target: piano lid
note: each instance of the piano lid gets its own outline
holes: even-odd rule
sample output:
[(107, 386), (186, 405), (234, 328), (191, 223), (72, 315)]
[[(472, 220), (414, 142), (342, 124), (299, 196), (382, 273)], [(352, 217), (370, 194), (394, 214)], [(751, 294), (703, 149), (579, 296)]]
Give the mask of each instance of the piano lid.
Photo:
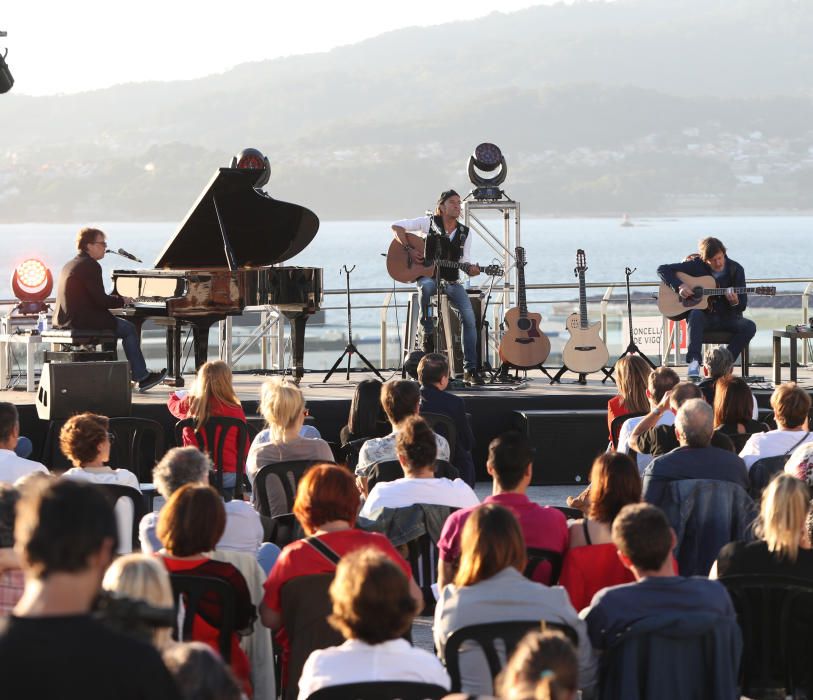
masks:
[(229, 168), (220, 168), (189, 211), (181, 225), (156, 259), (154, 267), (169, 269), (220, 267), (228, 266), (215, 203), (232, 249), (237, 267), (267, 266), (288, 260), (303, 250), (314, 239), (319, 227), (319, 219), (313, 212), (302, 206), (274, 199), (253, 188), (259, 177), (256, 170)]

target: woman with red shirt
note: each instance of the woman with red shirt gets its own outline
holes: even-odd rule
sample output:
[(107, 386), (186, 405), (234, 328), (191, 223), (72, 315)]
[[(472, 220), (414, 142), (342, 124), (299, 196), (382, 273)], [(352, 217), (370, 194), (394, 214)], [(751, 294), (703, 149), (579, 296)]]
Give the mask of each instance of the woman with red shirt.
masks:
[[(181, 391), (170, 394), (167, 406), (172, 415), (179, 419), (195, 418), (195, 429), (185, 427), (183, 433), (183, 445), (198, 447), (195, 431), (201, 431), (210, 417), (231, 417), (245, 422), (246, 418), (241, 404), (233, 388), (231, 370), (225, 362), (218, 360), (207, 362), (199, 368), (194, 385), (189, 393)], [(232, 429), (232, 434), (227, 436), (223, 452), (223, 488), (232, 490), (236, 484), (237, 448), (237, 433)], [(248, 452), (248, 441), (243, 449), (244, 456)], [(206, 445), (207, 451), (211, 452), (215, 447)], [(245, 463), (241, 469), (245, 474)], [(205, 433), (200, 433), (206, 441)]]
[[(231, 586), (235, 595), (234, 631), (231, 641), (231, 667), (247, 695), (252, 696), (249, 659), (238, 643), (240, 636), (252, 633), (256, 613), (246, 581), (238, 569), (229, 563), (212, 560), (203, 553), (213, 550), (224, 532), (226, 519), (225, 509), (220, 495), (210, 486), (199, 484), (187, 484), (175, 491), (160, 512), (156, 533), (164, 548), (158, 553), (170, 574), (175, 573), (221, 579)], [(192, 640), (208, 643), (219, 655), (219, 630), (222, 624), (223, 612), (218, 596), (206, 593), (201, 597), (192, 627)]]
[(611, 537), (612, 522), (626, 504), (641, 502), (642, 485), (636, 462), (624, 453), (607, 452), (598, 456), (593, 464), (590, 477), (590, 499), (587, 513), (583, 519), (569, 523), (569, 548), (565, 556), (559, 584), (567, 590), (574, 608), (578, 611), (588, 606), (596, 592), (606, 587), (635, 581), (631, 571), (622, 565), (617, 555), (617, 548)]
[(609, 438), (612, 442), (612, 432), (611, 427), (614, 419), (629, 413), (641, 413), (649, 411), (650, 407), (646, 393), (648, 377), (652, 370), (649, 364), (639, 355), (632, 354), (620, 357), (615, 366), (615, 378), (619, 394), (609, 400), (607, 410), (608, 430), (610, 434)]
[(261, 621), (276, 632), (276, 641), (280, 645), (282, 658), (282, 687), (287, 690), (286, 697), (295, 696), (299, 677), (289, 677), (288, 666), (290, 651), (289, 637), (282, 624), (281, 607), (281, 591), (284, 585), (297, 577), (335, 572), (336, 564), (316, 548), (332, 550), (339, 558), (352, 551), (365, 547), (372, 547), (383, 552), (402, 569), (409, 581), (411, 595), (416, 602), (418, 614), (423, 607), (423, 595), (413, 578), (410, 566), (384, 535), (353, 529), (359, 508), (360, 494), (351, 473), (345, 468), (330, 464), (319, 464), (310, 468), (299, 482), (293, 511), (308, 537), (294, 542), (284, 547), (265, 584), (265, 594), (260, 609)]

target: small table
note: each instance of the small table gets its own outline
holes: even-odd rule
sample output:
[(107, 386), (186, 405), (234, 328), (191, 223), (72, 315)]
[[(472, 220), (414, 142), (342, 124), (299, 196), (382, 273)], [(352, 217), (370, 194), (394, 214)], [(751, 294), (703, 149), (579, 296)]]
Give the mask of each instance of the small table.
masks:
[(16, 344), (23, 344), (26, 348), (26, 389), (29, 393), (35, 391), (35, 370), (34, 357), (37, 347), (42, 344), (42, 336), (37, 334), (20, 333), (22, 334), (4, 334), (0, 335), (0, 378), (3, 383), (9, 381), (8, 347), (9, 343)]
[(790, 381), (794, 382), (797, 381), (797, 340), (813, 338), (813, 331), (797, 331), (773, 330), (773, 364), (774, 384), (781, 384), (781, 344), (782, 338), (788, 338), (790, 341), (790, 354), (789, 359), (790, 377)]

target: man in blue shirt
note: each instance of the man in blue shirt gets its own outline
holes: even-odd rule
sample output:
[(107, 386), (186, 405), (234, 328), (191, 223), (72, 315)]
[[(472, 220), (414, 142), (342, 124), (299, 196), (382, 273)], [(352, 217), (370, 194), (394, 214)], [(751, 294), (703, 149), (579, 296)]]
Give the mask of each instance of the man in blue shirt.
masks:
[(747, 294), (736, 294), (732, 289), (745, 287), (745, 275), (743, 266), (727, 257), (725, 246), (718, 238), (708, 237), (699, 242), (699, 253), (680, 263), (661, 265), (657, 270), (658, 277), (682, 297), (687, 299), (693, 295), (692, 286), (681, 282), (676, 273), (681, 272), (695, 277), (712, 276), (718, 288), (730, 290), (723, 297), (713, 298), (705, 310), (692, 309), (687, 315), (688, 343), (686, 360), (689, 365), (688, 376), (699, 380), (702, 342), (705, 330), (714, 331), (726, 331), (734, 333), (728, 347), (735, 361), (757, 330), (753, 321), (742, 317), (747, 304)]
[(581, 612), (580, 616), (587, 621), (589, 639), (595, 650), (604, 650), (632, 625), (648, 618), (665, 614), (706, 612), (734, 619), (735, 613), (729, 595), (719, 582), (697, 577), (684, 577), (675, 575), (672, 551), (676, 543), (676, 537), (663, 512), (650, 504), (641, 503), (625, 506), (613, 522), (612, 537), (622, 564), (633, 572), (636, 582), (605, 588), (595, 595), (590, 606)]

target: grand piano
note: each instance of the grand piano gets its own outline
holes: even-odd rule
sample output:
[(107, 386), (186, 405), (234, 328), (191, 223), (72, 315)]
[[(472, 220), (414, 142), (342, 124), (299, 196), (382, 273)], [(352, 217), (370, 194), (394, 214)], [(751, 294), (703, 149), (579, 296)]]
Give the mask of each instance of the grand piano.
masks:
[(149, 318), (167, 327), (167, 366), (174, 378), (174, 386), (184, 386), (181, 371), (181, 338), (184, 324), (191, 326), (196, 369), (207, 361), (209, 326), (227, 316), (241, 314), (246, 306), (275, 305), (292, 322), (292, 352), (297, 383), (303, 374), (305, 321), (320, 307), (322, 299), (322, 268), (278, 266), (303, 250), (317, 234), (319, 218), (306, 207), (273, 199), (259, 188), (267, 179), (267, 170), (259, 168), (255, 167), (219, 168), (154, 263), (154, 269), (113, 270), (113, 293), (135, 299), (134, 304), (120, 312), (135, 324), (140, 335), (142, 324)]

